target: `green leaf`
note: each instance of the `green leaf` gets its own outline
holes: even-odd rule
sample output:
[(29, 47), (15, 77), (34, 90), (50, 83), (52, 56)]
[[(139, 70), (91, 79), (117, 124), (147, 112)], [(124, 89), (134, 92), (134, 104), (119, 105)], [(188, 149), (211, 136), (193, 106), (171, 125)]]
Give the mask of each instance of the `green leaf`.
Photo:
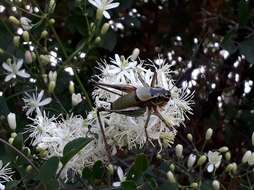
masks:
[(102, 178), (104, 175), (104, 169), (102, 161), (96, 161), (96, 162), (93, 167), (93, 174), (94, 178)]
[(93, 180), (93, 173), (92, 169), (91, 169), (87, 167), (83, 169), (82, 174), (82, 178), (89, 181), (91, 184)]
[(213, 190), (212, 183), (210, 180), (206, 180), (208, 181), (203, 182), (200, 188), (202, 190)]
[(7, 116), (9, 113), (10, 112), (8, 106), (4, 97), (2, 96), (0, 96), (0, 115), (2, 115)]
[(149, 175), (145, 175), (145, 179), (147, 182), (148, 186), (150, 190), (157, 190), (158, 189), (158, 185), (155, 178), (154, 177)]
[(125, 190), (136, 190), (137, 188), (137, 187), (134, 181), (130, 180), (127, 180), (121, 183), (121, 185), (122, 189)]
[(20, 133), (18, 133), (13, 142), (13, 145), (20, 150), (22, 150), (24, 144), (23, 139), (23, 135)]
[(88, 138), (84, 138), (83, 137), (75, 139), (67, 144), (64, 148), (63, 152), (63, 156), (61, 160), (64, 166), (70, 159), (71, 159), (83, 148), (92, 140)]
[(128, 171), (127, 179), (136, 180), (138, 180), (146, 170), (148, 168), (149, 164), (149, 162), (147, 158), (144, 154), (140, 154), (142, 155), (138, 155), (133, 166), (131, 168), (129, 172)]
[(165, 183), (159, 187), (159, 190), (178, 190), (178, 188), (177, 184), (168, 182)]
[(14, 181), (10, 181), (6, 183), (6, 189), (13, 189), (18, 186), (18, 184), (21, 182), (17, 180), (12, 180)]
[(56, 172), (58, 168), (59, 160), (59, 158), (57, 157), (52, 157), (49, 159), (41, 166), (39, 174), (39, 178), (41, 182), (41, 183), (50, 185), (55, 178)]
[(252, 64), (254, 64), (254, 52), (253, 54), (254, 50), (254, 37), (250, 38), (246, 40), (241, 43), (240, 43), (239, 47), (240, 53), (244, 55), (245, 56), (247, 61)]
[(239, 20), (240, 24), (241, 27), (246, 25), (248, 22), (250, 16), (249, 12), (250, 14), (248, 2), (244, 0), (240, 0), (238, 6), (239, 10), (238, 11)]

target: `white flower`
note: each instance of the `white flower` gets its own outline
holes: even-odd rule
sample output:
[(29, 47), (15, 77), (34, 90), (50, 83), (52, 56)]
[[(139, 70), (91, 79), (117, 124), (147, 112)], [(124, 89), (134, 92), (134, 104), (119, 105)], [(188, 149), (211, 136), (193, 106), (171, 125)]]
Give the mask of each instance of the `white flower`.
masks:
[(69, 174), (77, 174), (81, 173), (84, 167), (90, 166), (94, 164), (97, 160), (101, 160), (102, 162), (107, 163), (108, 161), (107, 153), (102, 138), (102, 136), (99, 129), (95, 128), (88, 129), (87, 125), (87, 121), (80, 116), (70, 116), (64, 119), (62, 116), (54, 117), (48, 117), (45, 112), (43, 114), (39, 114), (34, 118), (29, 118), (34, 122), (31, 124), (29, 124), (26, 130), (31, 141), (33, 146), (40, 150), (47, 150), (48, 153), (45, 158), (49, 158), (53, 156), (63, 156), (63, 152), (65, 145), (75, 139), (82, 137), (88, 137), (94, 139), (90, 142), (79, 152), (70, 160), (64, 168), (60, 175), (61, 179), (65, 180), (65, 181), (73, 179), (74, 175)]
[[(166, 148), (169, 147), (173, 144), (175, 136), (177, 132), (176, 127), (181, 126), (187, 117), (187, 113), (191, 113), (192, 98), (193, 94), (189, 94), (184, 90), (175, 87), (171, 78), (172, 71), (170, 69), (170, 65), (164, 62), (159, 65), (150, 62), (150, 68), (156, 70), (157, 74), (157, 86), (170, 91), (171, 95), (169, 101), (162, 106), (156, 106), (159, 112), (166, 122), (162, 121), (153, 111), (152, 113), (145, 132), (144, 126), (147, 118), (147, 111), (133, 107), (133, 116), (129, 116), (124, 114), (100, 112), (103, 123), (107, 124), (105, 128), (105, 132), (109, 142), (108, 142), (112, 147), (117, 146), (121, 148), (126, 147), (129, 149), (138, 148), (142, 148), (147, 141), (147, 136), (150, 143), (154, 146), (154, 141), (157, 141), (160, 147), (160, 152), (164, 144)], [(125, 58), (116, 54), (114, 58), (110, 60), (110, 65), (105, 60), (99, 69), (103, 74), (96, 76), (99, 80), (100, 83), (122, 85), (130, 85), (140, 89), (143, 85), (144, 82), (150, 85), (154, 74), (147, 66), (144, 66), (144, 62), (140, 60), (133, 61), (132, 57)], [(120, 96), (126, 93), (115, 89), (108, 88), (111, 92), (101, 88), (96, 88), (93, 94), (97, 107), (103, 107), (109, 109), (111, 108), (111, 103), (117, 100)], [(98, 122), (92, 122), (90, 118), (89, 123), (92, 126), (98, 127)], [(138, 94), (145, 99), (148, 96), (143, 96), (144, 93), (141, 89)], [(97, 120), (96, 115), (92, 114), (95, 120)], [(134, 114), (137, 112), (141, 112), (138, 114)]]
[(117, 174), (120, 181), (113, 182), (112, 186), (115, 187), (120, 187), (122, 182), (125, 181), (126, 177), (125, 179), (124, 173), (121, 167), (118, 167), (117, 170)]
[(7, 116), (7, 120), (10, 128), (13, 130), (17, 129), (16, 128), (16, 117), (15, 113), (9, 113)]
[(20, 20), (21, 25), (23, 29), (27, 31), (31, 29), (33, 28), (31, 27), (33, 27), (31, 23), (32, 23), (32, 21), (26, 17), (21, 17)]
[(113, 3), (112, 4), (113, 0), (88, 0), (89, 2), (90, 3), (103, 13), (104, 17), (108, 19), (110, 19), (110, 15), (107, 10), (115, 8), (119, 6), (120, 4), (119, 2)]
[(1, 159), (0, 161), (0, 184), (4, 183), (5, 182), (11, 181), (12, 180), (12, 176), (11, 176), (14, 172), (10, 169), (12, 168), (8, 168), (9, 164), (8, 162), (5, 166), (3, 163)]
[(208, 158), (208, 162), (209, 162), (207, 167), (207, 171), (210, 173), (214, 171), (214, 169), (217, 169), (220, 165), (222, 157), (222, 156), (219, 152), (215, 151), (216, 152), (209, 151), (207, 156)]
[(5, 63), (5, 61), (2, 65), (3, 68), (8, 72), (6, 77), (4, 81), (7, 82), (11, 80), (12, 79), (16, 79), (17, 76), (24, 78), (29, 78), (30, 76), (30, 74), (26, 73), (24, 69), (21, 69), (21, 68), (23, 64), (23, 60), (21, 59), (19, 59), (16, 63), (16, 59), (13, 59), (13, 63)]
[(25, 103), (24, 109), (27, 110), (26, 115), (31, 115), (35, 110), (38, 114), (39, 113), (41, 112), (40, 107), (42, 107), (48, 104), (52, 101), (52, 98), (49, 97), (49, 98), (42, 99), (42, 98), (44, 94), (44, 90), (41, 90), (39, 94), (37, 94), (37, 90), (36, 88), (36, 92), (31, 95), (29, 93), (25, 93), (26, 97), (23, 98), (23, 100)]
[(74, 106), (78, 105), (81, 101), (82, 103), (82, 97), (80, 93), (76, 94), (74, 92), (72, 95), (72, 105)]

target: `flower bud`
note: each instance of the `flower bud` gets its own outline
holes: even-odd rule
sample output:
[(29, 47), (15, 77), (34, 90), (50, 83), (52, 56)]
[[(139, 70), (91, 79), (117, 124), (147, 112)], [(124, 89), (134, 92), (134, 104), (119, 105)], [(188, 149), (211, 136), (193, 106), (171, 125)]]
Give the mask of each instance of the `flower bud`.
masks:
[(236, 174), (237, 170), (237, 165), (234, 161), (232, 164), (232, 173), (235, 174)]
[(171, 184), (172, 183), (176, 183), (176, 181), (173, 173), (169, 170), (167, 173), (167, 177)]
[(193, 137), (192, 134), (188, 133), (187, 135), (187, 139), (191, 142), (193, 141)]
[(212, 185), (214, 190), (219, 190), (220, 188), (220, 182), (217, 180), (213, 180)]
[(12, 138), (14, 138), (18, 135), (17, 134), (16, 132), (12, 132), (11, 135)]
[(159, 161), (162, 157), (161, 154), (158, 153), (156, 156), (156, 157)]
[(42, 158), (44, 158), (48, 156), (48, 151), (47, 150), (43, 150), (39, 152), (39, 156)]
[(32, 54), (32, 58), (34, 62), (36, 59), (36, 55), (33, 51)]
[(247, 163), (251, 155), (251, 151), (249, 150), (247, 151), (246, 151), (242, 158), (242, 163)]
[(103, 27), (102, 25), (101, 33), (102, 35), (106, 34), (110, 26), (109, 23), (104, 23)]
[(25, 42), (29, 42), (30, 38), (29, 33), (26, 31), (24, 31), (22, 35), (23, 39)]
[(206, 162), (207, 158), (205, 155), (204, 155), (200, 156), (200, 157), (197, 162), (197, 165), (200, 166), (201, 166)]
[(198, 183), (197, 182), (193, 182), (190, 186), (191, 188), (196, 189), (198, 188)]
[(17, 25), (21, 25), (20, 24), (19, 20), (15, 17), (14, 16), (10, 16), (9, 19), (9, 21), (13, 24), (19, 26)]
[(192, 154), (190, 154), (188, 158), (187, 164), (188, 168), (192, 168), (196, 161), (196, 155)]
[(225, 172), (230, 173), (232, 171), (233, 167), (234, 167), (232, 163), (231, 163), (227, 165), (225, 169)]
[(79, 104), (82, 100), (81, 94), (79, 93), (77, 94), (73, 93), (72, 96), (72, 105), (75, 106)]
[(55, 19), (51, 18), (49, 21), (50, 26), (51, 25), (55, 24)]
[(28, 63), (32, 63), (33, 61), (32, 53), (31, 52), (27, 50), (25, 53), (25, 61)]
[(230, 152), (226, 152), (225, 154), (225, 158), (228, 162), (231, 158), (231, 153)]
[(102, 18), (103, 14), (102, 10), (101, 9), (97, 9), (96, 15), (96, 19), (99, 20)]
[(96, 37), (95, 42), (97, 44), (99, 44), (101, 41), (101, 37), (97, 36), (99, 37)]
[(13, 130), (17, 129), (16, 128), (16, 117), (15, 113), (9, 113), (7, 116), (7, 120), (10, 128)]
[(218, 151), (222, 153), (226, 152), (230, 149), (228, 147), (224, 146), (218, 149)]
[(252, 134), (252, 139), (251, 137), (253, 147), (254, 145), (254, 131)]
[(170, 168), (171, 171), (174, 171), (175, 169), (175, 165), (174, 164), (170, 164), (169, 168)]
[(213, 129), (209, 128), (210, 129), (207, 129), (205, 138), (207, 142), (209, 140), (210, 140), (213, 134)]
[(31, 23), (33, 22), (28, 18), (26, 17), (21, 17), (20, 20), (21, 25), (23, 29), (27, 31), (28, 30), (32, 29), (32, 27), (33, 27)]
[(1, 47), (0, 50), (0, 55), (4, 53), (4, 51)]
[(33, 169), (31, 165), (28, 165), (26, 168), (26, 172), (29, 173), (31, 173)]
[(47, 74), (42, 74), (42, 77), (45, 84), (49, 83), (48, 82), (48, 78)]
[(48, 32), (49, 31), (45, 30), (41, 32), (41, 38), (46, 38), (48, 36)]
[(69, 90), (70, 94), (73, 94), (75, 92), (75, 88), (74, 83), (75, 82), (71, 81), (69, 83)]
[(248, 162), (249, 166), (250, 166), (254, 165), (254, 153), (253, 151), (250, 157), (249, 156)]
[(54, 12), (56, 5), (56, 4), (55, 0), (50, 0), (49, 3), (48, 9), (49, 13), (53, 14), (52, 13)]
[(112, 175), (114, 174), (114, 168), (112, 164), (110, 164), (107, 166), (107, 170), (111, 176)]
[(14, 140), (15, 139), (11, 137), (11, 138), (8, 139), (8, 142), (11, 144), (13, 144)]
[(133, 61), (137, 59), (140, 53), (140, 50), (137, 48), (135, 48), (132, 53), (131, 58)]
[(183, 148), (184, 147), (180, 144), (177, 144), (179, 145), (176, 145), (175, 150), (176, 155), (179, 160), (182, 156)]
[(13, 42), (14, 46), (18, 48), (20, 44), (20, 36), (14, 36), (13, 38)]
[(56, 86), (56, 81), (50, 81), (48, 85), (48, 91), (49, 93), (53, 93)]
[(46, 65), (50, 63), (50, 60), (48, 55), (40, 55), (39, 57), (41, 62)]
[(49, 81), (56, 81), (57, 77), (57, 72), (56, 71), (52, 72), (54, 71), (50, 71), (48, 75), (49, 79)]

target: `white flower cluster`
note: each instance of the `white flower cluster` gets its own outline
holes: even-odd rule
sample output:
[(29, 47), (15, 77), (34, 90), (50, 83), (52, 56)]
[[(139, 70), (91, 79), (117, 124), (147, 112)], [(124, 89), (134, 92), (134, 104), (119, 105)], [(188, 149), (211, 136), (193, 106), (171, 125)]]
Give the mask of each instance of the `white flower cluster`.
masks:
[[(189, 94), (184, 89), (180, 89), (175, 86), (171, 75), (173, 73), (170, 69), (170, 65), (165, 62), (161, 62), (160, 64), (150, 63), (147, 66), (143, 61), (135, 59), (138, 56), (132, 55), (126, 59), (123, 56), (115, 55), (115, 59), (111, 59), (109, 65), (105, 60), (99, 68), (102, 74), (98, 76), (100, 84), (101, 83), (120, 85), (131, 85), (137, 88), (142, 87), (144, 82), (150, 85), (154, 74), (151, 70), (155, 70), (157, 74), (157, 82), (156, 87), (160, 87), (170, 91), (171, 95), (170, 100), (163, 106), (159, 106), (157, 107), (160, 113), (165, 119), (170, 126), (170, 128), (155, 114), (153, 112), (150, 118), (147, 129), (147, 134), (149, 138), (149, 142), (153, 144), (156, 140), (162, 149), (163, 145), (170, 146), (174, 143), (174, 139), (177, 131), (176, 128), (177, 127), (184, 123), (187, 113), (191, 113), (192, 98), (193, 94)], [(147, 141), (146, 133), (144, 127), (147, 117), (147, 113), (132, 117), (117, 113), (108, 113), (102, 112), (101, 116), (103, 121), (106, 125), (105, 132), (111, 146), (116, 146), (120, 148), (124, 147), (128, 147), (128, 149), (137, 148), (141, 148)], [(97, 88), (93, 94), (97, 107), (109, 108), (110, 104), (119, 98), (118, 91), (113, 89), (110, 89), (113, 93), (101, 88)], [(93, 127), (93, 122), (89, 124)]]
[(36, 147), (39, 152), (43, 154), (45, 158), (49, 158), (53, 156), (63, 156), (63, 151), (66, 144), (80, 137), (88, 137), (94, 139), (88, 144), (68, 162), (61, 173), (60, 177), (65, 180), (72, 179), (72, 176), (69, 176), (70, 172), (74, 174), (78, 173), (80, 174), (85, 166), (89, 166), (93, 164), (98, 160), (103, 160), (101, 161), (107, 162), (106, 151), (100, 136), (100, 131), (96, 128), (89, 129), (86, 121), (83, 117), (79, 116), (70, 116), (69, 118), (65, 119), (60, 116), (58, 118), (54, 117), (49, 117), (45, 113), (41, 114), (37, 114), (36, 118), (31, 118), (33, 121), (33, 123), (29, 125), (26, 132), (28, 133), (32, 143), (32, 145)]
[(9, 164), (8, 162), (5, 166), (3, 163), (1, 159), (0, 162), (0, 190), (4, 190), (5, 189), (5, 185), (2, 184), (4, 183), (12, 180), (12, 174), (15, 173), (11, 170), (12, 169), (8, 167), (9, 165)]

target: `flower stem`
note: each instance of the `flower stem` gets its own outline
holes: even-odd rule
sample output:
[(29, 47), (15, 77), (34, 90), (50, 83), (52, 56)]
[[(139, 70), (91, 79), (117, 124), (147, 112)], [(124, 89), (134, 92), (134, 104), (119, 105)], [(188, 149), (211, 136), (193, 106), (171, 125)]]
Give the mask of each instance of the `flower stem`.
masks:
[(38, 174), (39, 172), (39, 168), (36, 166), (35, 165), (30, 159), (19, 150), (15, 147), (6, 141), (4, 139), (0, 138), (0, 142), (1, 142), (6, 145), (12, 149), (25, 159), (35, 170)]

